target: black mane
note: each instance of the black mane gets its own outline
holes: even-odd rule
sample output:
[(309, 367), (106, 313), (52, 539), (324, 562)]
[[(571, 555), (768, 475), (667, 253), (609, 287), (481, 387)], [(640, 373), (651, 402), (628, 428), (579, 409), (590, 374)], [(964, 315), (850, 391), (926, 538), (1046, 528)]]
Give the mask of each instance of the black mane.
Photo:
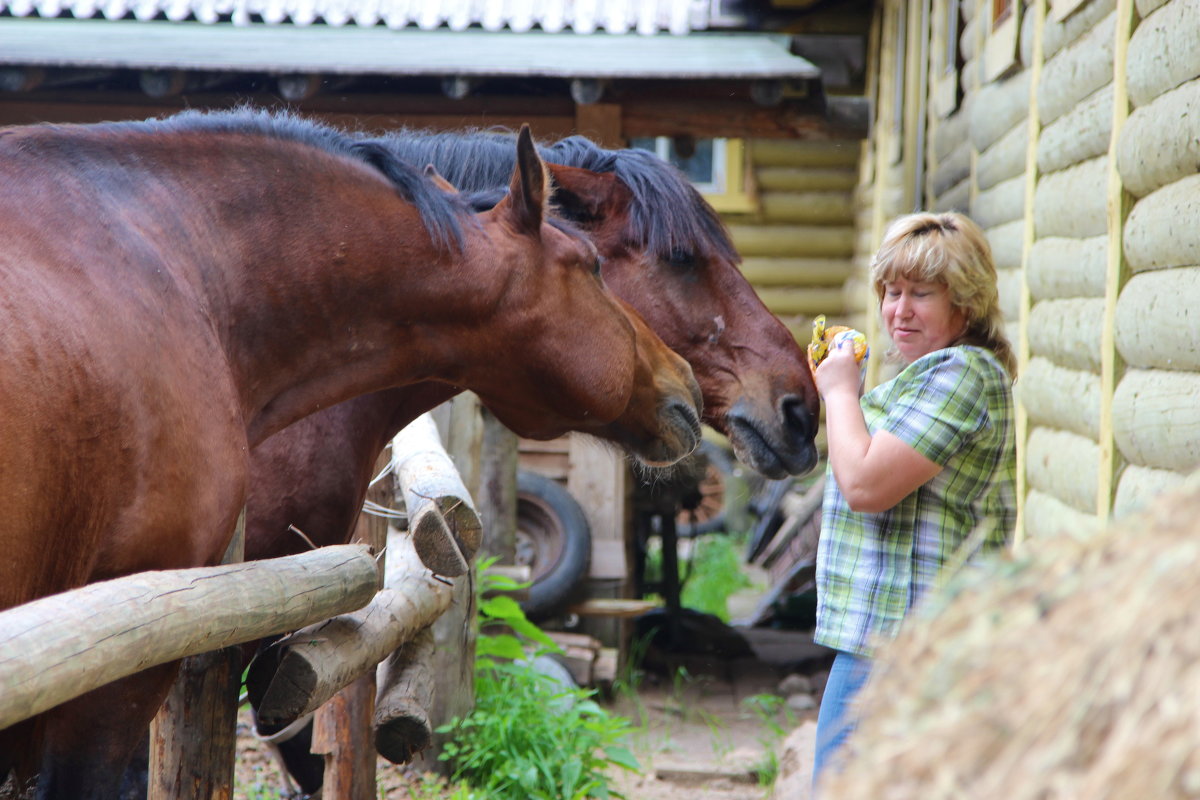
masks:
[[(607, 150), (581, 136), (572, 136), (537, 148), (543, 159), (556, 164), (615, 174), (634, 194), (625, 234), (634, 242), (666, 260), (703, 248), (733, 262), (740, 260), (719, 217), (680, 171), (648, 151), (633, 149)], [(452, 184), (466, 192), (493, 190), (508, 184), (515, 160), (515, 134), (509, 131), (435, 132), (405, 129), (366, 141), (378, 143), (406, 162), (432, 165)]]
[(153, 132), (197, 132), (246, 133), (305, 144), (333, 154), (370, 164), (389, 179), (403, 198), (414, 205), (433, 240), (440, 247), (462, 248), (462, 231), (459, 219), (469, 214), (470, 210), (462, 199), (439, 189), (419, 168), (378, 144), (327, 125), (286, 112), (241, 107), (231, 111), (211, 111), (189, 110), (165, 118), (140, 121), (103, 123), (103, 127), (146, 130)]

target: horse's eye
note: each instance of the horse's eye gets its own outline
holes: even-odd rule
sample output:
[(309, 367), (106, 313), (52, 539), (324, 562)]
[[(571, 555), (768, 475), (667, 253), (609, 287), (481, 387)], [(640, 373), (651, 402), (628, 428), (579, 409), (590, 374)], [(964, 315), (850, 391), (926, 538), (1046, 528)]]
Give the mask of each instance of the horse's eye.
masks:
[(671, 265), (675, 267), (686, 268), (694, 267), (696, 262), (695, 255), (692, 251), (684, 249), (680, 247), (673, 247), (670, 252), (668, 260)]
[(600, 277), (603, 263), (603, 257), (599, 255), (596, 255), (594, 260), (593, 267), (593, 274)]

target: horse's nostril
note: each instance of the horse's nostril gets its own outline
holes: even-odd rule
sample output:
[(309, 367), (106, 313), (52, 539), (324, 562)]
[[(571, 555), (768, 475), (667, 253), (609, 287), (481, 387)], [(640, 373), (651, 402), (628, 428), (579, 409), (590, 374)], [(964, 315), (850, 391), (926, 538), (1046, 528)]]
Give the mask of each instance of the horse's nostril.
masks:
[(794, 395), (788, 395), (781, 400), (780, 407), (782, 416), (788, 429), (798, 434), (803, 438), (811, 438), (814, 433), (815, 422), (802, 398)]

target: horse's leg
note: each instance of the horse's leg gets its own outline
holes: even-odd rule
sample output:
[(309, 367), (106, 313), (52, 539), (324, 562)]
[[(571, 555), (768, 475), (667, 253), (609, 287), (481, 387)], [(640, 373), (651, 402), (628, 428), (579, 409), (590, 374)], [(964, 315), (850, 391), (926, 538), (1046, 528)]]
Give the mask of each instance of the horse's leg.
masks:
[[(35, 720), (27, 720), (0, 731), (0, 800), (21, 800), (26, 797), (32, 797), (32, 782), (35, 776), (35, 738), (38, 734), (36, 728)], [(25, 787), (26, 791), (22, 791), (19, 787)]]
[(125, 770), (137, 746), (143, 741), (149, 725), (179, 672), (179, 661), (155, 667), (120, 680), (56, 707), (44, 715), (42, 751), (36, 800), (112, 800), (117, 797)]

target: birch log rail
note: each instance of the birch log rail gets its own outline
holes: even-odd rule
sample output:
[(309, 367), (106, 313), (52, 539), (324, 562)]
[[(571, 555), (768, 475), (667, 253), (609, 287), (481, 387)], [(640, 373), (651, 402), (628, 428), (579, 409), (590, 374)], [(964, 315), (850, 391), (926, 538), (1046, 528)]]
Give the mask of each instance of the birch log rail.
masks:
[(365, 546), (334, 546), (295, 556), (215, 567), (145, 572), (46, 597), (0, 613), (0, 730), (118, 679), (158, 664), (295, 629), (338, 613), (361, 607), (373, 595), (379, 578), (375, 560)]
[(431, 537), (441, 536), (446, 547), (461, 559), (461, 574), (467, 570), (478, 544), (482, 527), (470, 497), (442, 446), (433, 419), (425, 414), (398, 434), (392, 442), (394, 474), (405, 499), (411, 533), (389, 532), (384, 587), (368, 605), (355, 612), (319, 623), (288, 637), (251, 663), (246, 685), (263, 726), (285, 726), (320, 706), (353, 680), (373, 669), (435, 620), (450, 606), (453, 585), (433, 574), (420, 553), (416, 531), (421, 530)]
[(451, 460), (443, 447), (433, 418), (427, 413), (406, 426), (392, 441), (393, 464), (397, 481), (402, 491), (409, 521), (409, 529), (416, 552), (423, 563), (437, 574), (452, 577), (465, 574), (482, 540), (482, 525), (472, 500)]

